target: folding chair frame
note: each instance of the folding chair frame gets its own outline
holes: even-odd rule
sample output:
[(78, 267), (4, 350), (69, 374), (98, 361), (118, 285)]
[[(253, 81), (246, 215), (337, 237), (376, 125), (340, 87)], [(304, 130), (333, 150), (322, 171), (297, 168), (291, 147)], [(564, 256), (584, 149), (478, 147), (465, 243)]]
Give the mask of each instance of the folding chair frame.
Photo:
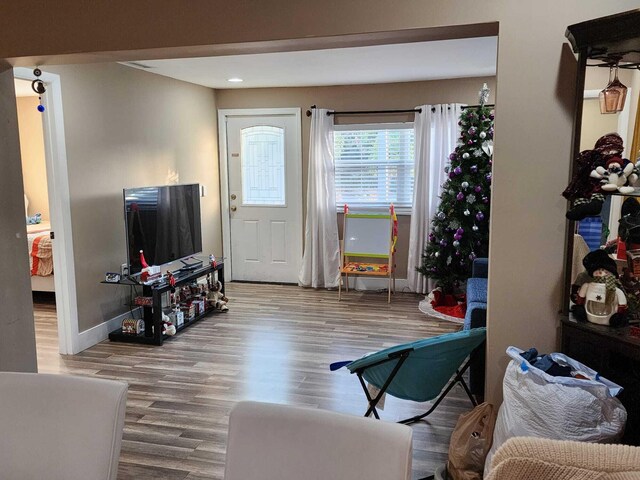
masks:
[[(395, 352), (384, 359), (355, 371), (368, 401), (368, 408), (364, 416), (368, 417), (372, 412), (376, 419), (380, 419), (376, 407), (379, 402), (401, 367), (409, 355), (413, 348), (409, 348)], [(474, 407), (478, 405), (463, 377), (464, 374), (480, 351), (485, 347), (485, 340), (480, 345), (473, 350), (464, 364), (456, 370), (456, 374), (452, 378), (447, 386), (440, 394), (429, 410), (423, 414), (419, 415), (399, 421), (399, 423), (408, 425), (419, 421), (431, 414), (444, 399), (457, 383), (461, 384)], [(394, 368), (380, 390), (373, 399), (370, 393), (363, 378), (364, 371), (369, 368), (383, 364), (396, 359), (398, 360)]]

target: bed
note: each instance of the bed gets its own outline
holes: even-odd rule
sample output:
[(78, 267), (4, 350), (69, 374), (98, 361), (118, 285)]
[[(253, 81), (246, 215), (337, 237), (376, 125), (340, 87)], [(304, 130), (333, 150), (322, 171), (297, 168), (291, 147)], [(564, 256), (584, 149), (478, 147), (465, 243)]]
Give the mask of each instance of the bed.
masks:
[(29, 253), (30, 270), (32, 287), (32, 291), (36, 291), (55, 292), (54, 284), (53, 267), (52, 243), (50, 236), (50, 226), (49, 222), (40, 222), (42, 223), (31, 225), (27, 225), (27, 233)]

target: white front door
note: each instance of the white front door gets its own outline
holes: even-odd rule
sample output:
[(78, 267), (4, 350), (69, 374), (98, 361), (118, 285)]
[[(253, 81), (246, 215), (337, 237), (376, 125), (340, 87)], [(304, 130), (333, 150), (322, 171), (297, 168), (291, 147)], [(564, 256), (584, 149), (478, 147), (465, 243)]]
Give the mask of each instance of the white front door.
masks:
[(302, 254), (302, 203), (300, 133), (300, 114), (283, 114), (255, 115), (226, 115), (227, 147), (228, 197), (230, 226), (231, 280), (297, 283)]

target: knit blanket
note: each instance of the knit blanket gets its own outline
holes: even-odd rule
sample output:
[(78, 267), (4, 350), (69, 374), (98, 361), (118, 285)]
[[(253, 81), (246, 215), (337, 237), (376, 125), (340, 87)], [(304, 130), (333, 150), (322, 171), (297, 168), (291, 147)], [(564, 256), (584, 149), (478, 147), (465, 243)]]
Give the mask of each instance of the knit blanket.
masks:
[(50, 237), (50, 232), (46, 231), (47, 232), (40, 232), (27, 235), (28, 241), (30, 268), (31, 276), (47, 276), (53, 274), (53, 267), (52, 244)]

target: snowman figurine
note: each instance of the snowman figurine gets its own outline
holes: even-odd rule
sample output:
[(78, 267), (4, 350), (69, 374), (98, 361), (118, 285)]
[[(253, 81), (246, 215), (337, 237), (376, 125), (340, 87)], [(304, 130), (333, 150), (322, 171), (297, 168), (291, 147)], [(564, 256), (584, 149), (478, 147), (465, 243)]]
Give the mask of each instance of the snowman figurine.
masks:
[(637, 170), (634, 164), (628, 160), (615, 155), (606, 162), (605, 167), (601, 166), (596, 167), (591, 173), (591, 177), (601, 180), (601, 189), (606, 192), (613, 192), (618, 191), (624, 194), (628, 194), (634, 192), (634, 186), (638, 179)]
[(592, 279), (581, 286), (578, 292), (574, 313), (577, 319), (583, 321), (588, 321), (595, 324), (615, 326), (620, 326), (626, 324), (627, 301), (618, 279), (616, 262), (603, 250), (596, 250), (586, 255), (583, 260), (583, 264)]

